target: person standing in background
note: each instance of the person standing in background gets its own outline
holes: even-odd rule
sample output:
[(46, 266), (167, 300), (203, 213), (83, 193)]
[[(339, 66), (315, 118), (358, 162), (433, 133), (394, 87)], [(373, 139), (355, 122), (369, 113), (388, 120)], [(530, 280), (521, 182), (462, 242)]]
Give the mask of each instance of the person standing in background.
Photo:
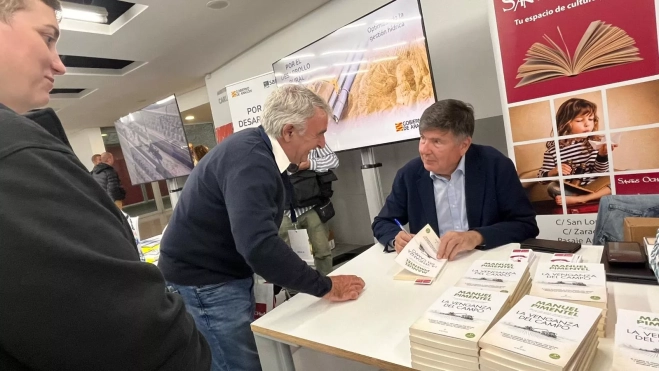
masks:
[(193, 148), (193, 160), (195, 167), (198, 163), (209, 151), (208, 147), (204, 145), (198, 145)]
[(123, 201), (126, 195), (126, 190), (122, 187), (117, 171), (113, 168), (114, 162), (114, 158), (112, 154), (108, 152), (101, 153), (100, 163), (96, 165), (92, 171), (92, 176), (101, 187), (105, 190), (108, 195), (115, 203), (119, 209), (123, 209)]
[(0, 0), (0, 319), (0, 371), (65, 370), (71, 371), (164, 370), (208, 371), (210, 367), (211, 356), (208, 345), (196, 328), (179, 295), (166, 292), (165, 282), (158, 268), (150, 264), (140, 263), (135, 241), (124, 216), (89, 175), (88, 171), (64, 140), (57, 138), (35, 122), (22, 115), (31, 109), (47, 105), (55, 77), (66, 72), (55, 46), (60, 34), (57, 14), (62, 9), (58, 0)]
[[(99, 154), (94, 154), (91, 158), (91, 159), (93, 166), (94, 167), (100, 163), (101, 159), (101, 155)], [(93, 168), (91, 172), (90, 170), (90, 174), (93, 174)]]
[[(288, 231), (299, 228), (306, 229), (312, 246), (315, 268), (324, 275), (328, 275), (333, 269), (333, 259), (329, 242), (329, 233), (328, 228), (314, 208), (321, 203), (330, 203), (329, 199), (324, 199), (315, 194), (311, 194), (304, 189), (308, 181), (294, 182), (297, 175), (307, 171), (318, 173), (326, 173), (331, 170), (336, 169), (339, 165), (339, 160), (337, 156), (326, 144), (324, 148), (316, 148), (310, 151), (308, 158), (298, 166), (298, 171), (290, 175), (294, 185), (294, 195), (305, 194), (317, 201), (305, 207), (297, 207), (293, 210), (297, 221), (297, 227), (291, 220), (291, 210), (286, 210), (279, 231), (280, 237), (290, 245)], [(318, 189), (318, 175), (310, 179), (312, 189)]]

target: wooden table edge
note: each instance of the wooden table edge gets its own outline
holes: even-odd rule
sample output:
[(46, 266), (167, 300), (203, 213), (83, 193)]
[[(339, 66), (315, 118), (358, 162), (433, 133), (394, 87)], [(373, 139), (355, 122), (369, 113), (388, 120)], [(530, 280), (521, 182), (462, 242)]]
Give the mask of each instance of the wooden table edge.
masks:
[(371, 357), (366, 356), (353, 352), (341, 349), (290, 335), (260, 327), (252, 324), (251, 328), (254, 333), (269, 338), (283, 342), (283, 343), (292, 344), (335, 356), (378, 367), (382, 369), (394, 371), (414, 371), (414, 369)]

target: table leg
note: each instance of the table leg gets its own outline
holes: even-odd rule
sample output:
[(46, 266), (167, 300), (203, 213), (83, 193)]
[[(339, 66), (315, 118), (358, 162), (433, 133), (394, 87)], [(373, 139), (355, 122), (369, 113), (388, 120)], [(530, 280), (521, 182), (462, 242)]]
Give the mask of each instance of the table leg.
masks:
[(262, 368), (263, 371), (295, 371), (291, 350), (289, 345), (264, 337), (254, 334)]

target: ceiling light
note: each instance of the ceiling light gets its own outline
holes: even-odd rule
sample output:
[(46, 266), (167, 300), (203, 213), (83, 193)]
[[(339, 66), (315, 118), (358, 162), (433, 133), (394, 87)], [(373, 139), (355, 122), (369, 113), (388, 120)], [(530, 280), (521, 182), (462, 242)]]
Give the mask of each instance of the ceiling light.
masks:
[(66, 19), (97, 23), (106, 24), (108, 20), (108, 11), (104, 7), (89, 5), (83, 5), (67, 2), (61, 2), (62, 10), (61, 12), (62, 18)]
[(101, 134), (102, 137), (105, 137), (109, 134), (102, 133), (104, 134)]
[(195, 116), (191, 115), (189, 115), (184, 118), (189, 121), (196, 119), (195, 118)]
[(229, 1), (225, 0), (210, 0), (212, 1), (208, 1), (207, 6), (208, 8), (216, 10), (224, 9), (230, 5)]

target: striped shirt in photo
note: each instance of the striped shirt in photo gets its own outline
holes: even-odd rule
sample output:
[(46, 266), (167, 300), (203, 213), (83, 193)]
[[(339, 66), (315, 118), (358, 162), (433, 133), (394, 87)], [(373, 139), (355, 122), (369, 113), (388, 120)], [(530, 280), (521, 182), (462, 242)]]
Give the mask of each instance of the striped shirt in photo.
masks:
[[(572, 167), (572, 174), (562, 174), (565, 175), (574, 175), (585, 163), (585, 169), (584, 174), (603, 173), (609, 171), (608, 156), (600, 156), (597, 150), (593, 149), (589, 142), (585, 139), (575, 139), (560, 147), (561, 163), (570, 163)], [(544, 154), (543, 160), (543, 164), (538, 173), (538, 177), (548, 177), (548, 172), (557, 167), (556, 152), (554, 141), (547, 141), (547, 149)], [(580, 186), (584, 186), (593, 182), (595, 178), (589, 177), (580, 179)]]

